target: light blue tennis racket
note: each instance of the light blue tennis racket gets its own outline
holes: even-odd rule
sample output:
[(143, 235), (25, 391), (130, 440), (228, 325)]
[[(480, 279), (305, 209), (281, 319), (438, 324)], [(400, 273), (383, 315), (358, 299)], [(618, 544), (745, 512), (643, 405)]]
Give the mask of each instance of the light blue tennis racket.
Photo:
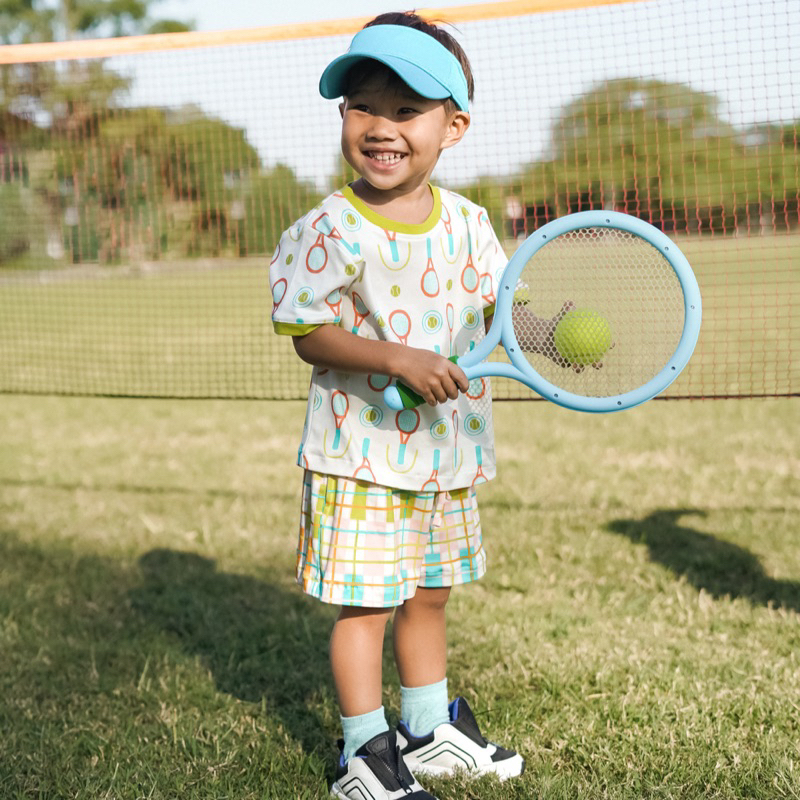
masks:
[[(508, 263), (498, 287), (496, 311), (488, 334), (476, 347), (456, 360), (472, 383), (486, 376), (509, 377), (521, 382), (545, 398), (561, 406), (587, 412), (607, 412), (627, 409), (649, 400), (669, 386), (689, 361), (698, 339), (702, 314), (699, 287), (690, 265), (675, 243), (651, 224), (619, 212), (589, 211), (568, 215), (548, 223), (526, 239)], [(413, 407), (424, 402), (416, 393), (399, 383), (384, 390), (385, 403), (394, 410)], [(500, 343), (494, 361), (488, 358)]]

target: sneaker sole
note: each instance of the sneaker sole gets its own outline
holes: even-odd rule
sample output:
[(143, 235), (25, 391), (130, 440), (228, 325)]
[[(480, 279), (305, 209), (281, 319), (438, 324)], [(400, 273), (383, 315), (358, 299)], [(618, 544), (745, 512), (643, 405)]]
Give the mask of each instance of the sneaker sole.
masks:
[(450, 767), (444, 767), (418, 761), (411, 756), (404, 755), (405, 763), (414, 774), (425, 775), (435, 777), (443, 777), (463, 774), (472, 778), (477, 778), (487, 775), (496, 775), (501, 782), (521, 775), (525, 768), (525, 760), (517, 753), (512, 757), (486, 766), (469, 769), (462, 765)]
[[(344, 793), (344, 792), (338, 784), (339, 783), (334, 783), (331, 788), (330, 792), (329, 797), (334, 798), (337, 800), (350, 800), (350, 797)], [(366, 798), (366, 794), (360, 793), (360, 797)]]

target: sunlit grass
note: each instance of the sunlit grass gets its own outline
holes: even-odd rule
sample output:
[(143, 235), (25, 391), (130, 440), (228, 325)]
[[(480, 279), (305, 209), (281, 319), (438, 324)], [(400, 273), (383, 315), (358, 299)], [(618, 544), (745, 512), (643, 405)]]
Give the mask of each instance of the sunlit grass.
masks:
[[(529, 763), (524, 777), (512, 783), (429, 782), (440, 800), (520, 798), (795, 798), (800, 796), (798, 698), (800, 691), (800, 471), (795, 400), (688, 403), (658, 401), (616, 416), (579, 415), (545, 404), (496, 404), (499, 478), (479, 493), (490, 569), (484, 580), (454, 592), (449, 618), (450, 687), (469, 698), (488, 736), (521, 750)], [(327, 640), (335, 610), (304, 598), (292, 580), (300, 470), (292, 464), (303, 415), (303, 403), (160, 401), (2, 397), (4, 431), (0, 470), (0, 798), (325, 798), (332, 775), (338, 719), (327, 663)], [(400, 690), (386, 649), (386, 705), (396, 718)]]

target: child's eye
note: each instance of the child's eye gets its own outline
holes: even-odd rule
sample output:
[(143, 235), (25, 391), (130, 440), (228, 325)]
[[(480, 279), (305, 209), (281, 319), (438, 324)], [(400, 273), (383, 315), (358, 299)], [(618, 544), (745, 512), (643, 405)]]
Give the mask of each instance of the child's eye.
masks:
[(399, 114), (406, 116), (409, 115), (417, 113), (416, 109), (411, 107), (404, 107), (400, 109), (399, 110)]

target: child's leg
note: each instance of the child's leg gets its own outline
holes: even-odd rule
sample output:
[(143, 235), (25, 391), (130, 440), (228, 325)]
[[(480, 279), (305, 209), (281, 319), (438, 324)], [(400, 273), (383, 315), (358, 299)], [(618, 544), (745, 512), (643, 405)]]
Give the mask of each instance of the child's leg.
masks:
[(445, 609), (451, 587), (425, 589), (420, 587), (414, 596), (396, 610), (393, 631), (393, 638), (395, 658), (401, 682), (402, 704), (401, 717), (410, 730), (419, 733), (427, 733), (438, 725), (449, 721), (448, 698), (446, 675), (446, 626)]
[(367, 797), (383, 800), (407, 795), (422, 800), (436, 800), (422, 788), (403, 762), (396, 732), (389, 730), (382, 704), (382, 658), (386, 623), (397, 605), (416, 589), (413, 556), (425, 549), (425, 498), (418, 503), (387, 487), (306, 471), (304, 478), (303, 507), (298, 548), (297, 579), (307, 593), (323, 601), (342, 606), (330, 639), (330, 662), (340, 708), (344, 739), (331, 795), (342, 800)]
[(484, 738), (467, 703), (460, 697), (448, 705), (447, 684), (445, 677), (446, 647), (444, 610), (449, 593), (448, 587), (477, 580), (485, 571), (480, 522), (474, 490), (466, 489), (449, 492), (439, 496), (438, 514), (433, 517), (429, 543), (425, 555), (425, 570), (415, 595), (397, 610), (394, 634), (396, 659), (403, 686), (403, 711), (397, 734), (405, 762), (413, 772), (449, 775), (460, 769), (476, 774), (492, 773), (503, 779), (519, 775), (524, 767), (524, 761), (517, 753), (497, 746)]
[(388, 729), (382, 704), (382, 651), (386, 624), (393, 609), (352, 607), (344, 606), (341, 611), (333, 630), (330, 642), (330, 657), (334, 681), (339, 702), (344, 738), (343, 758), (348, 761), (361, 746), (375, 736)]
[(347, 717), (360, 715), (377, 709), (382, 703), (382, 651), (386, 624), (392, 613), (393, 608), (368, 608), (343, 606), (334, 626), (330, 642), (330, 658), (341, 714)]
[(446, 605), (450, 592), (450, 587), (428, 589), (420, 587), (413, 596), (396, 609), (393, 627), (393, 637), (394, 653), (401, 684), (406, 687), (420, 687), (439, 682), (446, 677)]

